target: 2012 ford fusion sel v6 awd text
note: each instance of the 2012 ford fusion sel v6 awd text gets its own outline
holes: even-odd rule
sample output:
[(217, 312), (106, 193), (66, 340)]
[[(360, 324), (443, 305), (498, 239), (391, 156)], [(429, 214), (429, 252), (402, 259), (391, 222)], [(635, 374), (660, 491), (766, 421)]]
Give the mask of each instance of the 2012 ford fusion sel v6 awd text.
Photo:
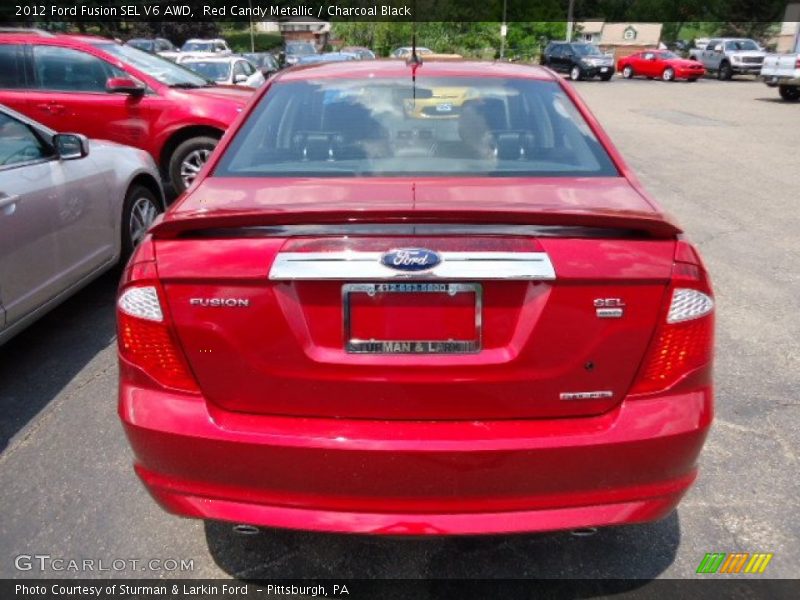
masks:
[(136, 472), (162, 507), (181, 515), (265, 526), (387, 534), (461, 534), (551, 530), (641, 522), (660, 518), (672, 511), (697, 475), (697, 460), (712, 418), (713, 298), (707, 273), (696, 251), (640, 185), (572, 87), (544, 68), (492, 63), (364, 61), (290, 69), (271, 80), (223, 139), (206, 172), (153, 228), (126, 268), (119, 292), (120, 414), (135, 455)]

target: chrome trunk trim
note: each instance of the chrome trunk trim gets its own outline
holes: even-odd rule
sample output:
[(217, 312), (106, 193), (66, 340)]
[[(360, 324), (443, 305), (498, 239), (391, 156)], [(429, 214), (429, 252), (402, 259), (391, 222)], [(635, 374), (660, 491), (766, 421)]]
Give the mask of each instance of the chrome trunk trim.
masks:
[(554, 280), (556, 276), (553, 266), (547, 254), (543, 252), (440, 252), (441, 262), (427, 271), (407, 272), (394, 270), (381, 263), (382, 252), (283, 252), (278, 254), (270, 270), (269, 280), (407, 280), (411, 279), (482, 280)]

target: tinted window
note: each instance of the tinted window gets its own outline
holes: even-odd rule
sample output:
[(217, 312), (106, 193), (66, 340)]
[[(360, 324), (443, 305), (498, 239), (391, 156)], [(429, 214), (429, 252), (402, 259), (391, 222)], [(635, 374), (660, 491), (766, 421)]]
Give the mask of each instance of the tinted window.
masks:
[(408, 79), (359, 80), (325, 79), (280, 83), (274, 86), (237, 134), (214, 174), (232, 176), (355, 176), (378, 175), (393, 176), (434, 174), (464, 176), (487, 175), (538, 175), (605, 176), (617, 174), (613, 164), (571, 101), (555, 82), (520, 79), (418, 78), (415, 89)]
[(0, 112), (0, 169), (12, 165), (32, 161), (53, 155), (53, 151), (44, 144), (28, 125), (9, 116), (4, 113)]
[(211, 42), (186, 42), (181, 49), (184, 52), (214, 52), (214, 44)]
[(183, 64), (188, 68), (205, 77), (217, 81), (225, 81), (229, 79), (231, 66), (230, 63), (211, 61), (185, 61)]
[(123, 72), (104, 61), (84, 52), (68, 48), (49, 46), (34, 46), (33, 52), (37, 86), (41, 89), (64, 91), (105, 92), (106, 82), (110, 77), (123, 76)]
[(307, 55), (316, 54), (316, 50), (314, 46), (310, 43), (298, 42), (293, 43), (286, 43), (285, 53), (297, 56), (303, 56)]
[(726, 42), (726, 50), (731, 51), (758, 51), (759, 49), (758, 45), (754, 41), (747, 39), (743, 40), (735, 40)]
[(127, 44), (132, 47), (148, 52), (154, 51), (154, 43), (149, 40), (130, 40)]
[(573, 44), (572, 48), (578, 56), (602, 56), (602, 52), (595, 46), (590, 44)]
[(25, 87), (25, 82), (22, 52), (20, 46), (5, 44), (0, 44), (0, 88), (11, 89)]

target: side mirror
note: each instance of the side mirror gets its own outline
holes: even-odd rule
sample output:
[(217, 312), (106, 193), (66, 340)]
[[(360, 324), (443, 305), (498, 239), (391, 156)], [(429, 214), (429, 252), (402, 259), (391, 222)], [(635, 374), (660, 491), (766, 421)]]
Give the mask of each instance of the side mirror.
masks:
[(144, 94), (144, 87), (140, 82), (128, 77), (112, 77), (107, 80), (106, 85), (106, 91), (110, 93), (119, 93), (137, 96)]
[(713, 52), (717, 53), (721, 53), (723, 48), (722, 49), (722, 45), (719, 45), (719, 44), (715, 46), (714, 45)]
[(88, 155), (89, 150), (88, 139), (84, 136), (79, 134), (65, 133), (58, 133), (53, 136), (52, 141), (58, 158), (62, 160), (71, 160), (83, 158)]
[(238, 84), (239, 83), (243, 83), (247, 81), (247, 76), (242, 74), (236, 74), (235, 76), (234, 74), (233, 82)]

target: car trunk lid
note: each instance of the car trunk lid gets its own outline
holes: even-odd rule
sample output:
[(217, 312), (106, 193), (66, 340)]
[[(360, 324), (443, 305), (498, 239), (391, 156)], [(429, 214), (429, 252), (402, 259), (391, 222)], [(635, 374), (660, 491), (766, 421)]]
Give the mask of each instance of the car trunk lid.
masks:
[[(643, 201), (616, 192), (632, 188), (606, 184), (591, 195), (588, 185), (522, 185), (512, 193), (499, 184), (494, 191), (467, 185), (333, 182), (329, 187), (309, 181), (255, 190), (223, 185), (206, 191), (214, 210), (203, 215), (199, 198), (183, 204), (155, 228), (157, 265), (179, 340), (206, 399), (227, 410), (263, 414), (409, 420), (547, 418), (598, 414), (612, 408), (625, 396), (650, 341), (671, 272), (675, 229)], [(431, 259), (420, 271), (395, 269), (391, 262), (419, 261)], [(591, 196), (599, 208), (594, 212), (586, 208)], [(496, 198), (495, 209), (487, 209), (487, 198)]]

